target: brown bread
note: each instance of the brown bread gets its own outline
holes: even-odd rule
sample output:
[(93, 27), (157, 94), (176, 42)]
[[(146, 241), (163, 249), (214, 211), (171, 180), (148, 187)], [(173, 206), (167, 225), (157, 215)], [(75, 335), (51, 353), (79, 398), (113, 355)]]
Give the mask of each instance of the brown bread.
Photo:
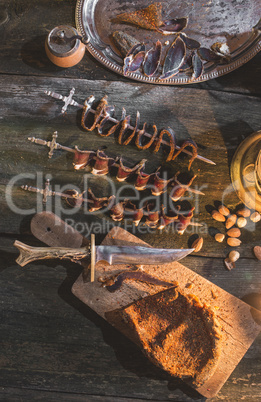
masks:
[(174, 287), (137, 301), (124, 308), (105, 313), (107, 320), (141, 346), (146, 356), (155, 364), (168, 372), (172, 375), (180, 378), (192, 380), (193, 384), (199, 386), (214, 374), (219, 358), (221, 349), (221, 337), (219, 324), (212, 310), (204, 305), (194, 296), (185, 294), (179, 289)]

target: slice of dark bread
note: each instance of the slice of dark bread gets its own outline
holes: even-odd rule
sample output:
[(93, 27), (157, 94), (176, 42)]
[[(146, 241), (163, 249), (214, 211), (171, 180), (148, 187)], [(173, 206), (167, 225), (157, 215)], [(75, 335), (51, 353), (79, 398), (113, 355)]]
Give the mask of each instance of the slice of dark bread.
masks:
[(193, 295), (187, 295), (178, 288), (174, 287), (134, 302), (123, 308), (106, 313), (106, 319), (113, 325), (136, 343), (141, 346), (146, 356), (155, 364), (168, 372), (172, 375), (184, 379), (189, 379), (197, 386), (202, 384), (213, 375), (219, 359), (221, 350), (221, 336), (220, 327), (213, 311)]

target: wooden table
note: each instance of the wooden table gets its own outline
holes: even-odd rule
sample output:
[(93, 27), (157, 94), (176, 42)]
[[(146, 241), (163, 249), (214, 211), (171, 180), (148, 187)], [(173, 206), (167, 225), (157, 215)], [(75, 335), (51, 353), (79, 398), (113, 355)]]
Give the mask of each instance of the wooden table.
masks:
[[(195, 182), (206, 194), (199, 197), (195, 213), (195, 220), (204, 224), (198, 233), (204, 237), (204, 246), (200, 252), (185, 258), (182, 263), (233, 295), (255, 303), (255, 307), (261, 308), (261, 266), (252, 253), (253, 246), (260, 244), (261, 224), (242, 230), (242, 244), (239, 249), (241, 257), (233, 271), (226, 270), (223, 261), (230, 250), (228, 246), (215, 242), (212, 235), (215, 227), (224, 231), (223, 223), (214, 222), (210, 213), (214, 206), (221, 201), (226, 189), (225, 204), (232, 209), (241, 203), (230, 186), (229, 168), (233, 154), (242, 140), (261, 128), (260, 105), (260, 54), (234, 72), (211, 81), (181, 87), (157, 86), (135, 82), (119, 76), (103, 67), (87, 53), (79, 65), (69, 69), (62, 69), (51, 64), (44, 53), (44, 41), (50, 29), (61, 24), (74, 25), (75, 1), (14, 1), (0, 2), (0, 29), (2, 40), (2, 49), (0, 63), (1, 98), (0, 102), (1, 130), (0, 180), (1, 214), (0, 229), (1, 235), (0, 254), (1, 307), (0, 399), (7, 401), (28, 400), (101, 401), (154, 400), (174, 400), (179, 401), (202, 400), (201, 396), (178, 380), (172, 379), (149, 362), (138, 348), (72, 295), (71, 288), (82, 269), (70, 262), (38, 262), (21, 269), (15, 262), (18, 252), (13, 246), (15, 238), (33, 245), (41, 245), (30, 233), (30, 221), (36, 210), (36, 196), (19, 188), (23, 184), (43, 186), (46, 176), (51, 178), (51, 185), (61, 187), (67, 184), (82, 189), (85, 171), (75, 172), (72, 166), (72, 155), (57, 150), (52, 159), (47, 159), (48, 150), (28, 142), (27, 137), (33, 136), (50, 140), (53, 132), (58, 131), (58, 141), (67, 146), (79, 145), (81, 149), (97, 149), (105, 145), (108, 153), (122, 156), (131, 164), (147, 157), (146, 170), (150, 172), (162, 163), (163, 153), (153, 154), (148, 151), (140, 151), (133, 146), (120, 146), (111, 137), (102, 138), (95, 133), (85, 132), (80, 126), (80, 111), (70, 106), (65, 116), (60, 113), (62, 103), (46, 96), (43, 90), (52, 90), (67, 96), (73, 86), (76, 100), (81, 104), (92, 93), (98, 101), (105, 93), (116, 108), (116, 115), (120, 118), (122, 106), (134, 119), (137, 109), (141, 114), (141, 122), (155, 123), (159, 128), (173, 127), (179, 141), (190, 136), (198, 143), (200, 154), (217, 162), (215, 167), (199, 161), (194, 162), (193, 171), (199, 175)], [(236, 401), (240, 400), (255, 401), (261, 399), (261, 337), (259, 336), (214, 400)], [(129, 223), (128, 230), (153, 246), (170, 248), (187, 246), (195, 232), (188, 229), (182, 237), (170, 229), (149, 231), (142, 225), (140, 230)], [(114, 223), (102, 214), (85, 216), (81, 210), (71, 216), (65, 208), (62, 213), (62, 219), (71, 219), (72, 225), (88, 236), (87, 229), (103, 226), (96, 237), (100, 243)], [(92, 176), (89, 182), (97, 195), (108, 190), (103, 179)], [(165, 165), (170, 174), (186, 167), (187, 159), (181, 158), (177, 162)], [(50, 202), (48, 207), (55, 212), (64, 204)], [(111, 181), (119, 188), (114, 176)]]

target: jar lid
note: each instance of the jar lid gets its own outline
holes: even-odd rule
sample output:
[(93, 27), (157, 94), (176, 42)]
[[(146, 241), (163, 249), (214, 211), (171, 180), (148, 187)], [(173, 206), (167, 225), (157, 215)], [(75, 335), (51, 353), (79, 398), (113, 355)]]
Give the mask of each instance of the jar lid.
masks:
[(49, 49), (52, 54), (58, 57), (66, 57), (78, 50), (81, 43), (79, 34), (76, 29), (70, 26), (61, 25), (54, 28), (48, 35), (47, 40), (47, 44)]

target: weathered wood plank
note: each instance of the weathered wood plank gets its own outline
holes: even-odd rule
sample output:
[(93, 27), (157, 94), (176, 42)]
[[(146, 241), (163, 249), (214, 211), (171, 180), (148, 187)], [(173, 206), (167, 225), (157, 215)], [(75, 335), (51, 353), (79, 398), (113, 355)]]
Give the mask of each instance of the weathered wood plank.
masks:
[[(3, 38), (0, 65), (0, 74), (18, 74), (30, 76), (37, 76), (73, 78), (84, 78), (92, 80), (121, 81), (128, 83), (129, 79), (120, 76), (104, 67), (87, 52), (83, 59), (78, 65), (68, 69), (63, 69), (52, 64), (48, 59), (44, 50), (44, 41), (48, 34), (55, 26), (62, 25), (70, 25), (75, 26), (75, 19), (74, 17), (76, 1), (68, 0), (62, 2), (59, 0), (46, 0), (41, 2), (34, 0), (29, 3), (25, 0), (13, 0), (8, 2), (4, 2), (1, 7), (0, 12), (1, 21), (0, 28), (1, 37)], [(224, 91), (260, 94), (260, 88), (257, 84), (261, 71), (259, 54), (245, 65), (225, 76), (204, 83), (191, 85), (189, 87), (208, 89), (212, 89)]]
[[(1, 391), (5, 396), (3, 388), (11, 388), (16, 384), (18, 389), (30, 391), (37, 390), (60, 393), (74, 394), (75, 398), (79, 396), (102, 395), (106, 398), (117, 396), (124, 398), (187, 401), (201, 398), (187, 389), (182, 388), (181, 383), (171, 382), (169, 377), (149, 363), (139, 350), (130, 342), (71, 294), (70, 289), (80, 271), (80, 267), (72, 263), (51, 261), (47, 264), (36, 263), (24, 268), (17, 266), (14, 261), (18, 253), (12, 245), (14, 236), (1, 237), (1, 272), (0, 281), (1, 291), (0, 295), (1, 317), (0, 326), (1, 334), (0, 381)], [(249, 293), (260, 293), (261, 280), (260, 275), (260, 262), (254, 265), (247, 260), (240, 261), (235, 270), (231, 272), (226, 271), (220, 259), (210, 259), (198, 257), (191, 257), (184, 259), (184, 264), (236, 296), (242, 297)], [(226, 400), (231, 401), (243, 399), (250, 400), (261, 398), (261, 362), (260, 358), (261, 340), (259, 336), (214, 400)], [(26, 241), (33, 244), (29, 237)]]
[[(194, 183), (205, 192), (206, 196), (193, 197), (186, 200), (196, 206), (195, 219), (204, 225), (197, 232), (204, 236), (205, 244), (200, 255), (225, 257), (230, 249), (213, 241), (214, 228), (224, 231), (224, 225), (213, 220), (210, 213), (215, 204), (223, 199), (227, 206), (233, 208), (240, 203), (230, 184), (229, 168), (232, 156), (241, 140), (260, 128), (261, 123), (259, 99), (253, 96), (187, 89), (149, 86), (139, 86), (117, 82), (107, 83), (105, 87), (103, 81), (97, 81), (43, 78), (20, 78), (14, 81), (11, 77), (2, 79), (2, 98), (0, 103), (2, 146), (2, 153), (0, 157), (1, 179), (1, 196), (3, 207), (3, 218), (0, 224), (0, 232), (19, 233), (27, 215), (36, 212), (36, 196), (17, 188), (23, 184), (35, 185), (37, 180), (39, 186), (43, 187), (46, 175), (52, 175), (51, 185), (63, 187), (67, 184), (82, 191), (87, 178), (95, 194), (107, 196), (111, 194), (110, 185), (115, 186), (116, 193), (123, 186), (115, 180), (115, 173), (105, 178), (85, 175), (89, 171), (73, 171), (71, 154), (57, 151), (52, 159), (48, 159), (48, 149), (29, 143), (27, 137), (34, 136), (49, 140), (54, 130), (59, 132), (58, 141), (67, 146), (79, 145), (81, 149), (97, 149), (103, 146), (107, 147), (106, 152), (114, 157), (121, 155), (130, 166), (145, 157), (147, 161), (145, 171), (152, 172), (163, 162), (163, 153), (152, 154), (150, 150), (140, 152), (134, 145), (119, 146), (113, 137), (101, 137), (95, 133), (85, 132), (79, 127), (81, 111), (70, 107), (64, 117), (60, 113), (62, 103), (43, 95), (44, 89), (52, 89), (65, 95), (73, 85), (76, 89), (75, 99), (82, 103), (88, 95), (95, 94), (97, 101), (106, 93), (109, 98), (109, 103), (116, 105), (116, 116), (120, 117), (122, 107), (126, 107), (127, 111), (134, 119), (137, 110), (141, 111), (141, 122), (156, 123), (159, 128), (171, 126), (176, 131), (178, 144), (184, 138), (191, 137), (197, 141), (200, 153), (216, 162), (217, 166), (212, 166), (199, 161), (194, 161), (193, 170), (198, 176)], [(139, 227), (140, 231), (129, 222), (127, 228), (155, 247), (159, 242), (164, 247), (185, 247), (195, 232), (191, 226), (184, 236), (177, 236), (169, 227), (162, 231), (159, 236), (155, 236), (155, 231), (150, 231), (144, 226)], [(115, 223), (106, 215), (85, 216), (80, 209), (75, 215), (66, 217), (88, 236), (91, 229), (89, 221), (97, 223), (96, 231), (104, 236)], [(240, 251), (244, 257), (253, 257), (252, 250), (253, 245), (259, 244), (261, 223), (249, 225), (242, 230), (243, 246)], [(179, 157), (177, 161), (163, 165), (170, 176), (179, 170), (187, 168), (188, 157)], [(15, 184), (10, 190), (13, 203), (21, 209), (33, 209), (24, 215), (24, 211), (13, 212), (6, 201), (6, 187), (13, 178)], [(60, 200), (55, 205), (52, 200), (51, 206), (59, 215)], [(128, 189), (122, 196), (133, 196), (132, 190)], [(142, 198), (150, 197), (150, 191), (141, 193)], [(25, 174), (16, 181), (17, 174)], [(37, 208), (43, 208), (40, 199)], [(105, 217), (103, 228), (100, 219)]]
[[(4, 387), (0, 389), (0, 396), (3, 400), (7, 400), (7, 398), (9, 402), (20, 402), (25, 400), (38, 401), (44, 401), (56, 402), (58, 397), (61, 400), (67, 402), (85, 402), (87, 398), (89, 402), (129, 402), (133, 401), (133, 398), (123, 398), (115, 396), (110, 396), (112, 397), (93, 395), (67, 392), (67, 393), (61, 391), (58, 395), (57, 392), (45, 391), (34, 389), (28, 389), (10, 388)], [(145, 400), (135, 398), (135, 401), (140, 402)], [(153, 402), (157, 400), (153, 399), (149, 400)]]

